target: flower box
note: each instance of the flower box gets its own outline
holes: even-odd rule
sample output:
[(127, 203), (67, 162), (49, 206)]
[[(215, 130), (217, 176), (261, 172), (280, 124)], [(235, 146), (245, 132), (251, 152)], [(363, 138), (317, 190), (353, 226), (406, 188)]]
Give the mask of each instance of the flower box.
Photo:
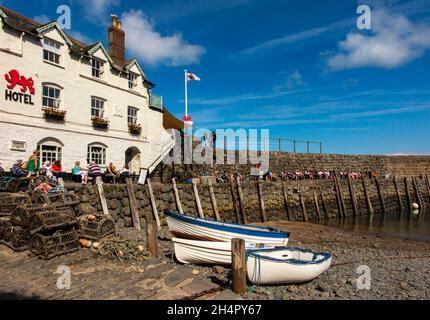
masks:
[(109, 120), (104, 118), (96, 117), (92, 117), (93, 126), (101, 128), (107, 128), (109, 125)]
[(52, 118), (64, 120), (66, 115), (66, 112), (67, 111), (52, 107), (43, 107), (42, 109), (44, 113), (45, 117), (50, 117)]
[(141, 124), (128, 124), (129, 129), (130, 133), (135, 134), (140, 134), (142, 130), (142, 128)]

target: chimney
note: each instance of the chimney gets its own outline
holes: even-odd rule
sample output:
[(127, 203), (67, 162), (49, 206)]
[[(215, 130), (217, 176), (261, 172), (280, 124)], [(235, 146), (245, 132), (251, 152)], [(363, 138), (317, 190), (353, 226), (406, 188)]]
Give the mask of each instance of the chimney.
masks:
[(115, 64), (122, 67), (125, 62), (125, 33), (122, 29), (122, 24), (116, 15), (112, 15), (112, 26), (108, 29), (109, 43), (109, 53), (113, 60)]

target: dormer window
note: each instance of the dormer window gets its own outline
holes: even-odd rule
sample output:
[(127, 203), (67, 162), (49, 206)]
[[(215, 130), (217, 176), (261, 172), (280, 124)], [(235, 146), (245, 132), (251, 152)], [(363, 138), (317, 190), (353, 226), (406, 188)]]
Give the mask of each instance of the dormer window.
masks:
[(129, 89), (134, 90), (134, 89), (137, 85), (137, 75), (133, 73), (129, 73), (128, 76), (128, 83)]
[(61, 44), (57, 42), (47, 38), (46, 37), (43, 41), (43, 56), (44, 60), (52, 63), (59, 64), (60, 64), (61, 50)]
[(102, 78), (102, 76), (104, 72), (104, 62), (101, 61), (97, 59), (92, 59), (92, 76), (98, 78)]

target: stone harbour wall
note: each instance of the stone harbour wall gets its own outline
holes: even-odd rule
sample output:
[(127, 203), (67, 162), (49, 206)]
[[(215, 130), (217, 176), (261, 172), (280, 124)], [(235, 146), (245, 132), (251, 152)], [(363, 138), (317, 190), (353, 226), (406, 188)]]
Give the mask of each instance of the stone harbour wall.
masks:
[[(314, 196), (316, 192), (321, 218), (335, 218), (340, 216), (334, 180), (305, 180), (304, 181), (272, 182), (262, 182), (264, 204), (268, 221), (288, 220), (295, 221), (303, 221), (304, 217), (300, 197), (302, 195), (308, 220), (314, 220), (318, 219)], [(126, 185), (118, 184), (104, 184), (103, 186), (109, 212), (115, 220), (119, 227), (132, 227), (132, 220), (128, 195)], [(242, 222), (237, 185), (231, 188), (230, 184), (214, 184), (214, 189), (218, 206), (222, 220), (230, 222)], [(65, 187), (79, 196), (82, 201), (77, 208), (80, 214), (95, 213), (103, 214), (96, 186), (76, 184), (69, 184)], [(261, 222), (262, 218), (256, 182), (252, 181), (245, 181), (242, 185), (247, 219), (248, 223)], [(153, 187), (154, 194), (160, 216), (165, 224), (163, 210), (167, 209), (177, 211), (173, 190), (170, 184), (155, 183)], [(133, 185), (142, 227), (147, 219), (153, 216), (148, 189), (147, 185)], [(387, 179), (378, 179), (387, 212), (399, 210), (399, 204), (393, 178)], [(196, 202), (192, 186), (188, 184), (178, 184), (179, 195), (185, 213), (191, 215), (198, 215)], [(382, 213), (382, 205), (374, 179), (364, 179), (373, 209), (375, 213)], [(362, 180), (353, 180), (352, 184), (356, 196), (359, 215), (369, 214), (364, 193)], [(209, 187), (205, 184), (201, 183), (198, 188), (203, 210), (206, 217), (215, 217), (210, 197)], [(353, 215), (353, 207), (347, 180), (343, 179), (339, 183), (345, 205), (347, 215)], [(421, 199), (425, 206), (430, 206), (430, 192), (423, 176), (416, 179)], [(404, 182), (403, 178), (397, 179), (399, 193), (402, 200), (403, 208), (408, 208)], [(408, 188), (411, 198), (411, 202), (419, 203), (411, 178), (407, 178)], [(288, 214), (283, 192), (284, 187), (288, 196)], [(328, 211), (324, 211), (323, 198)]]

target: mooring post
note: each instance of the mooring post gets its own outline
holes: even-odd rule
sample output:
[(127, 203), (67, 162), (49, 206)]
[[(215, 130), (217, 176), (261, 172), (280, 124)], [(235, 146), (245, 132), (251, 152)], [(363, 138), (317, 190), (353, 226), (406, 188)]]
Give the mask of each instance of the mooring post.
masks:
[(242, 219), (243, 223), (246, 224), (248, 223), (246, 215), (246, 205), (244, 199), (243, 191), (242, 190), (241, 181), (239, 176), (236, 177), (236, 178), (239, 201)]
[(184, 213), (180, 199), (179, 194), (178, 187), (177, 189), (176, 179), (174, 178), (171, 179), (172, 183), (172, 188), (174, 192), (174, 195), (177, 208), (179, 212), (179, 213), (184, 214)]
[(212, 180), (210, 179), (209, 178), (208, 182), (210, 194), (212, 206), (213, 208), (215, 217), (217, 221), (221, 221), (219, 210), (213, 186)]
[(101, 177), (99, 176), (100, 177), (96, 177), (96, 182), (97, 190), (99, 195), (100, 201), (104, 215), (108, 215), (109, 213), (107, 204), (106, 199), (104, 193), (103, 183)]
[(201, 203), (197, 186), (197, 182), (196, 179), (192, 179), (192, 183), (195, 199), (199, 215), (202, 218), (204, 218), (204, 215)]
[(377, 189), (378, 194), (381, 204), (382, 213), (385, 214), (386, 212), (385, 199), (384, 201), (383, 191), (379, 181), (375, 176), (375, 181)]
[(150, 197), (151, 205), (154, 217), (158, 227), (159, 229), (161, 226), (161, 224), (158, 212), (157, 206), (154, 195), (150, 178), (147, 178), (148, 189)]
[(374, 213), (373, 207), (371, 201), (367, 187), (366, 181), (365, 180), (363, 176), (361, 177), (363, 188), (363, 190), (365, 198), (368, 211), (369, 215), (373, 215)]
[(237, 201), (235, 191), (235, 183), (233, 178), (231, 176), (230, 181), (230, 187), (234, 209), (236, 217), (237, 223), (241, 223), (241, 220), (239, 210), (237, 203)]
[(420, 190), (417, 182), (416, 177), (414, 177), (412, 178), (414, 190), (415, 191), (416, 199), (417, 199), (420, 210), (421, 210), (425, 207), (423, 207), (423, 202), (421, 198)]
[(347, 211), (343, 195), (340, 184), (339, 179), (338, 181), (337, 175), (335, 178), (337, 183), (337, 187), (339, 196), (342, 209), (342, 213), (343, 217), (346, 217), (347, 215)]
[(354, 190), (353, 184), (350, 175), (348, 175), (348, 182), (350, 197), (353, 209), (353, 213), (355, 217), (356, 216), (359, 214), (358, 211), (358, 206), (356, 196)]
[(409, 210), (412, 210), (412, 201), (409, 188), (408, 178), (406, 177), (404, 177), (404, 184), (405, 192), (407, 200)]
[(231, 244), (232, 266), (232, 291), (238, 294), (242, 295), (246, 294), (247, 290), (246, 275), (245, 241), (242, 239), (232, 239)]
[(259, 179), (257, 183), (259, 201), (260, 207), (261, 216), (262, 220), (263, 223), (267, 222), (266, 212), (265, 209), (265, 205), (263, 195), (262, 185)]
[(429, 199), (429, 204), (430, 202), (430, 183), (428, 175), (426, 173), (425, 177), (425, 181), (428, 195)]
[(397, 179), (395, 175), (393, 178), (393, 181), (397, 197), (398, 201), (399, 210), (402, 211), (403, 211), (403, 205), (399, 188), (397, 181)]
[(132, 179), (131, 178), (127, 178), (125, 179), (126, 183), (126, 187), (128, 195), (129, 200), (129, 204), (132, 217), (133, 225), (136, 230), (141, 230), (140, 222), (139, 217), (139, 213), (137, 203), (134, 192), (133, 187)]
[(306, 209), (304, 198), (303, 199), (302, 193), (299, 193), (300, 200), (302, 211), (303, 216), (303, 220), (304, 222), (308, 222), (308, 219)]
[(318, 200), (317, 194), (315, 190), (313, 194), (315, 206), (317, 214), (318, 219), (320, 220), (321, 218), (321, 214), (319, 205)]
[(326, 201), (323, 195), (322, 188), (320, 188), (320, 194), (321, 200), (323, 207), (324, 215), (325, 219), (328, 219), (328, 211)]
[(289, 209), (288, 196), (288, 194), (286, 190), (285, 185), (283, 182), (282, 185), (284, 198), (285, 208), (288, 221), (291, 221)]
[(147, 248), (150, 253), (152, 257), (158, 259), (159, 257), (158, 236), (158, 227), (156, 222), (154, 221), (148, 221), (147, 220), (146, 227)]
[(342, 206), (340, 199), (339, 190), (338, 191), (337, 177), (335, 177), (334, 180), (334, 187), (335, 193), (338, 209), (338, 216), (340, 219), (343, 215)]

